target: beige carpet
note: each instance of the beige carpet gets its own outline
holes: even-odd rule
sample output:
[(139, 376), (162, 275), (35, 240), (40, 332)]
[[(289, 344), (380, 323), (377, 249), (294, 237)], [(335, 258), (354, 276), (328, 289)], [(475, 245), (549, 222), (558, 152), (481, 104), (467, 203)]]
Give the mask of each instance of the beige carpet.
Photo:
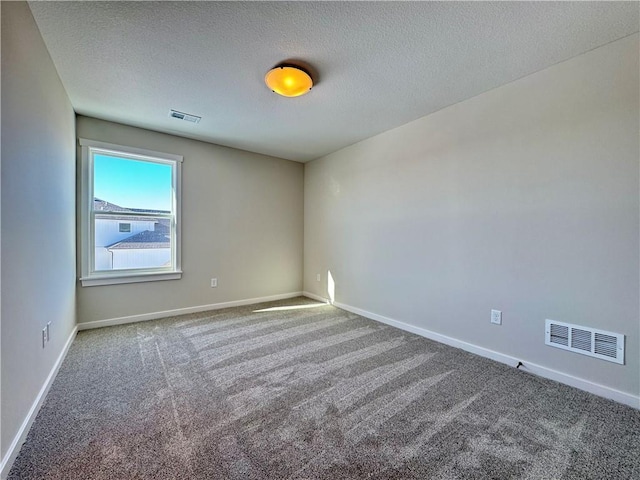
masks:
[(9, 479), (450, 479), (640, 479), (640, 411), (508, 367), (304, 298), (81, 332), (76, 339), (10, 473)]

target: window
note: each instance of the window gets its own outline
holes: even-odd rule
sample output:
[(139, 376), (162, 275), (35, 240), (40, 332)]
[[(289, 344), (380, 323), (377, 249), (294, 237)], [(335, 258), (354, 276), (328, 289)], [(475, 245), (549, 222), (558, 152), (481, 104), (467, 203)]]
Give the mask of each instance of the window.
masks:
[(180, 181), (182, 156), (155, 152), (81, 139), (82, 148), (81, 223), (82, 270), (80, 279), (83, 286), (88, 286), (160, 280), (181, 279), (180, 258)]

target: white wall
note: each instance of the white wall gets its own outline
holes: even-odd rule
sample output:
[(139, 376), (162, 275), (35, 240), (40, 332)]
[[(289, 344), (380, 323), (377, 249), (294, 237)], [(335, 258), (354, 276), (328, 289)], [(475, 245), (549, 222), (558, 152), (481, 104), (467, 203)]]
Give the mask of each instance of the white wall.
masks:
[[(639, 231), (639, 37), (635, 34), (306, 164), (304, 290), (327, 298), (328, 270), (335, 281), (335, 301), (486, 348), (637, 396), (640, 392)], [(544, 346), (544, 320), (548, 318), (626, 334), (626, 365), (622, 366)], [(503, 326), (493, 326), (489, 321), (491, 308), (503, 310)]]
[[(152, 253), (149, 252), (143, 253), (144, 259), (137, 253), (130, 253), (118, 255), (119, 259), (116, 263), (116, 253), (109, 251), (106, 247), (142, 232), (145, 231), (154, 231), (156, 220), (144, 221), (125, 219), (114, 220), (110, 218), (100, 218), (96, 217), (95, 221), (94, 232), (95, 238), (94, 261), (96, 270), (110, 270), (116, 268), (132, 268), (144, 266), (159, 266), (171, 260), (171, 253), (170, 249), (162, 249), (162, 252), (156, 251)], [(120, 232), (119, 229), (122, 223), (130, 224), (130, 232)], [(125, 262), (133, 261), (137, 263), (125, 263)]]
[[(304, 166), (298, 163), (85, 117), (79, 116), (77, 120), (78, 137), (185, 156), (182, 171), (182, 268), (184, 272), (181, 280), (78, 288), (78, 322), (82, 323), (219, 303), (300, 292), (302, 288), (303, 212), (303, 184)], [(218, 288), (210, 288), (211, 277), (218, 277)]]
[(171, 248), (128, 249), (114, 249), (106, 253), (113, 257), (113, 269), (122, 269), (133, 268), (162, 266), (170, 263), (171, 259)]
[[(146, 230), (154, 232), (156, 219), (148, 221), (130, 220), (114, 220), (107, 218), (96, 218), (95, 223), (95, 247), (104, 247), (108, 246), (142, 232)], [(119, 232), (119, 223), (126, 223), (130, 224), (130, 232)]]
[[(75, 326), (75, 118), (73, 110), (26, 3), (22, 2), (2, 2), (2, 147), (1, 204), (2, 208), (1, 311), (1, 407), (2, 429), (0, 440), (0, 450), (5, 461), (7, 452)], [(48, 321), (52, 322), (50, 342), (44, 350), (41, 344), (41, 331)]]

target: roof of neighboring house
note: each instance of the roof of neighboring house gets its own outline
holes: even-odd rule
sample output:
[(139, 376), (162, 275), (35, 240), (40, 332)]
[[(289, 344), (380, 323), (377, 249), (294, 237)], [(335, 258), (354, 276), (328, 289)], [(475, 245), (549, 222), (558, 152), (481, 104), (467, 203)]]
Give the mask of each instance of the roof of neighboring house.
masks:
[(147, 249), (170, 248), (170, 239), (167, 232), (159, 231), (152, 231), (146, 230), (120, 241), (107, 246), (106, 248), (110, 250), (123, 249)]
[(129, 208), (128, 210), (132, 212), (139, 213), (157, 213), (168, 214), (172, 212), (165, 210), (143, 209), (134, 208)]
[(133, 210), (125, 208), (107, 201), (96, 198), (94, 198), (94, 211), (99, 211), (122, 212), (134, 212)]
[[(167, 214), (171, 211), (146, 209), (126, 208), (98, 198), (94, 198), (94, 211), (98, 212), (102, 211), (107, 212), (143, 213), (148, 214)], [(142, 217), (132, 216), (114, 216), (110, 215), (108, 218), (112, 220), (125, 221), (152, 221), (156, 220), (151, 217), (141, 216)], [(99, 217), (103, 219), (105, 217)]]

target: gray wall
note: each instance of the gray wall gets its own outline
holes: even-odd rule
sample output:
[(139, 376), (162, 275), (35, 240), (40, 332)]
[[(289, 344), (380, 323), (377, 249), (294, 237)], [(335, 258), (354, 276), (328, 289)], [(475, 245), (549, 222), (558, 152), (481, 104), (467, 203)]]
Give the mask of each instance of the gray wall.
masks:
[[(304, 166), (298, 163), (85, 117), (79, 116), (77, 120), (78, 137), (163, 152), (183, 155), (182, 182), (182, 266), (184, 273), (181, 280), (106, 286), (80, 287), (78, 291), (78, 323), (268, 296), (302, 291), (303, 210), (303, 184)], [(210, 288), (211, 277), (218, 277), (218, 288)]]
[[(73, 110), (26, 3), (2, 2), (2, 90), (2, 163), (1, 196), (2, 213), (1, 308), (1, 415), (2, 419), (1, 450), (3, 458), (75, 325), (75, 118)], [(52, 321), (51, 340), (44, 350), (41, 344), (41, 331), (48, 321)]]
[[(638, 35), (633, 35), (306, 164), (305, 173), (305, 291), (327, 297), (327, 271), (334, 278), (336, 301), (633, 394), (639, 395), (639, 142)], [(626, 365), (623, 366), (544, 346), (544, 320), (548, 318), (626, 334)], [(491, 308), (503, 310), (503, 326), (489, 324)]]

